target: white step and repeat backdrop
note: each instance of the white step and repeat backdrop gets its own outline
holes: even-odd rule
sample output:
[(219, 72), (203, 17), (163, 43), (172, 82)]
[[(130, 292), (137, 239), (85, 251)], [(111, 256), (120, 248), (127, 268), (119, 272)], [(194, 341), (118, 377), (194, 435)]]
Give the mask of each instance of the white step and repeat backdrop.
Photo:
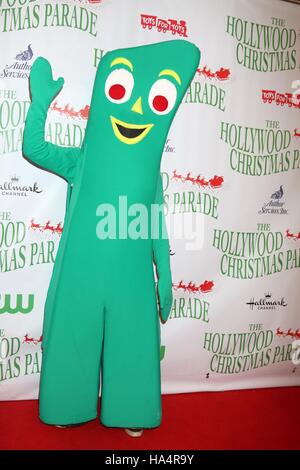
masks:
[(300, 234), (299, 194), (300, 142), (300, 6), (277, 0), (93, 0), (72, 1), (0, 0), (0, 352), (0, 399), (5, 400), (37, 398), (41, 363), (41, 340), (44, 302), (63, 226), (66, 189), (65, 181), (23, 160), (21, 152), (23, 127), (29, 103), (28, 75), (33, 62), (40, 54), (52, 63), (55, 78), (63, 76), (66, 84), (49, 111), (46, 132), (47, 140), (62, 146), (80, 146), (83, 140), (96, 68), (107, 50), (173, 39), (185, 38), (197, 44), (201, 51), (201, 62), (169, 133), (162, 160), (162, 171), (170, 236), (174, 295), (174, 303), (170, 319), (161, 329), (162, 393), (170, 393), (300, 385), (300, 370), (293, 348), (300, 339), (299, 299)]

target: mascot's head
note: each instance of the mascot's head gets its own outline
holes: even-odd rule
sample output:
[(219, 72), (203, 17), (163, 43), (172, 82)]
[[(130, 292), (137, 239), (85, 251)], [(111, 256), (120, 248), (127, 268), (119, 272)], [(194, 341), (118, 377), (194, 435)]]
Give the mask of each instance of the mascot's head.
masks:
[(170, 126), (180, 103), (197, 69), (200, 58), (200, 50), (193, 44), (184, 40), (174, 40), (154, 44), (116, 50), (106, 53), (99, 64), (94, 85), (86, 136), (89, 141), (95, 139), (106, 143), (122, 153), (149, 152), (162, 151), (163, 146)]

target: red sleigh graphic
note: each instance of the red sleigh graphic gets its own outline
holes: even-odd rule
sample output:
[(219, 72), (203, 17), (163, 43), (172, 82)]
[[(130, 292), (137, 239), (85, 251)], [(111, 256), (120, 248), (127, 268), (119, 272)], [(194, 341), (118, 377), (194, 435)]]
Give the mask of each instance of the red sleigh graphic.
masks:
[(60, 115), (63, 115), (73, 119), (76, 118), (87, 120), (88, 119), (90, 107), (87, 105), (83, 108), (77, 111), (72, 107), (69, 107), (69, 104), (67, 104), (63, 107), (59, 107), (57, 102), (56, 100), (50, 108), (50, 111), (54, 111), (59, 112)]
[(280, 329), (280, 327), (279, 326), (276, 330), (276, 336), (283, 337), (281, 338), (290, 337), (294, 339), (300, 339), (300, 329), (298, 329), (294, 331), (293, 332), (291, 328), (289, 328), (286, 332)]
[(42, 342), (42, 334), (39, 339), (30, 338), (28, 335), (28, 333), (26, 333), (26, 334), (22, 342), (22, 343), (31, 344), (31, 343), (35, 345), (36, 345)]
[(50, 226), (51, 222), (49, 219), (44, 225), (37, 223), (34, 222), (34, 219), (31, 219), (31, 221), (29, 229), (33, 230), (34, 231), (38, 230), (42, 232), (49, 232), (52, 234), (56, 234), (60, 236), (61, 236), (63, 229), (61, 222), (60, 222), (55, 225), (51, 225)]
[(191, 172), (188, 172), (185, 176), (177, 173), (177, 169), (173, 170), (172, 179), (179, 180), (183, 182), (183, 183), (188, 182), (192, 183), (193, 185), (197, 185), (200, 187), (209, 187), (215, 189), (219, 188), (223, 185), (224, 180), (223, 176), (220, 176), (214, 175), (214, 177), (208, 180), (207, 180), (199, 175), (196, 177), (191, 176)]
[(214, 286), (214, 282), (212, 281), (205, 280), (203, 283), (198, 286), (193, 282), (191, 281), (187, 284), (185, 284), (182, 280), (177, 284), (173, 284), (173, 286), (175, 290), (180, 290), (181, 288), (184, 292), (195, 293), (193, 294), (200, 293), (206, 293), (211, 292)]
[(221, 68), (214, 72), (212, 72), (210, 68), (209, 70), (206, 65), (204, 67), (200, 67), (196, 70), (199, 75), (203, 75), (205, 78), (212, 79), (216, 79), (220, 81), (224, 81), (229, 79), (231, 75), (231, 73), (230, 69), (221, 67)]
[(300, 240), (300, 232), (299, 232), (296, 234), (291, 233), (288, 228), (285, 233), (286, 238), (294, 240)]
[(299, 138), (300, 136), (300, 132), (297, 132), (297, 130), (295, 127), (293, 137)]

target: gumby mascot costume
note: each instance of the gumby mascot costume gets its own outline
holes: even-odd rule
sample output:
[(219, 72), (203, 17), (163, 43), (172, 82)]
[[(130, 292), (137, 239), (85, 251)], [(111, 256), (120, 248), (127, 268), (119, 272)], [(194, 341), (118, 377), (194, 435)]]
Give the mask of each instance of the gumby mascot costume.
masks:
[[(159, 236), (146, 236), (142, 228), (139, 236), (130, 236), (129, 229), (136, 219), (136, 205), (143, 205), (150, 214), (152, 205), (164, 203), (160, 169), (161, 157), (171, 123), (199, 64), (200, 50), (193, 44), (184, 40), (174, 40), (147, 45), (110, 51), (103, 56), (96, 73), (89, 115), (84, 140), (81, 148), (60, 147), (45, 141), (45, 125), (49, 106), (63, 86), (64, 79), (53, 80), (51, 66), (46, 59), (39, 57), (33, 64), (30, 75), (31, 104), (27, 114), (24, 132), (23, 153), (31, 162), (64, 178), (68, 184), (67, 205), (63, 232), (56, 258), (46, 301), (43, 329), (43, 355), (40, 385), (39, 416), (44, 423), (56, 425), (70, 425), (96, 419), (101, 375), (101, 422), (108, 427), (135, 428), (153, 428), (161, 424), (160, 317), (166, 322), (172, 306), (172, 285), (168, 237), (163, 235), (164, 216), (158, 215)], [(108, 224), (108, 214), (114, 214), (115, 226)], [(127, 234), (124, 228), (124, 213), (127, 209)], [(156, 289), (153, 260), (156, 268), (158, 280)]]

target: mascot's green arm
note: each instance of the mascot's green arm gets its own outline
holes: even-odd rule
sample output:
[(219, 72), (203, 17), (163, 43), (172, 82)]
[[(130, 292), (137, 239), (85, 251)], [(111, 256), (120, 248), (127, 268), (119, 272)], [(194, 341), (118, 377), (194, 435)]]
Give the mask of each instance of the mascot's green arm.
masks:
[[(158, 279), (158, 292), (160, 312), (162, 320), (165, 321), (168, 319), (171, 309), (173, 301), (172, 288), (172, 281), (170, 263), (170, 248), (164, 214), (163, 209), (159, 218), (159, 237), (154, 236), (153, 241), (153, 250), (154, 262), (156, 266)], [(162, 182), (161, 174), (159, 173), (158, 181), (157, 183), (156, 198), (155, 203), (164, 208), (164, 200)]]
[(45, 141), (44, 135), (48, 109), (54, 98), (61, 89), (64, 83), (63, 77), (53, 81), (52, 74), (52, 70), (49, 62), (42, 57), (38, 57), (32, 66), (30, 76), (31, 104), (28, 111), (25, 124), (23, 140), (23, 153), (29, 160), (43, 168), (55, 173), (64, 178), (70, 183), (72, 183), (79, 158), (81, 153), (81, 149), (76, 147), (61, 147)]

